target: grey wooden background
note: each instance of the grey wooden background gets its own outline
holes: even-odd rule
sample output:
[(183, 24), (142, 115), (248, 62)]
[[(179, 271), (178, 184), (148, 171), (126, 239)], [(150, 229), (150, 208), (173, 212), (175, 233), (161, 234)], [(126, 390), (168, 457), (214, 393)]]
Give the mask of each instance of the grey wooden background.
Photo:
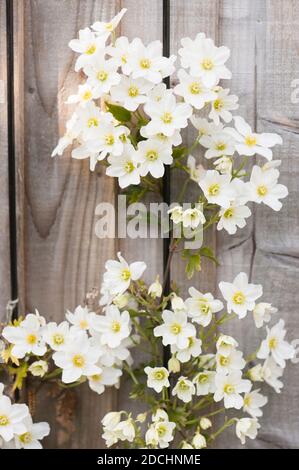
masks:
[[(61, 321), (65, 310), (73, 308), (82, 301), (87, 290), (99, 285), (105, 260), (121, 249), (128, 260), (145, 259), (148, 265), (147, 276), (149, 280), (162, 271), (162, 243), (158, 240), (100, 240), (94, 235), (95, 207), (101, 201), (113, 202), (117, 191), (114, 181), (101, 172), (89, 173), (88, 162), (71, 160), (66, 153), (61, 159), (51, 159), (50, 154), (64, 128), (69, 110), (63, 101), (76, 87), (78, 76), (73, 72), (74, 55), (67, 45), (80, 29), (99, 19), (108, 19), (123, 7), (129, 8), (121, 24), (120, 33), (131, 38), (139, 36), (146, 42), (162, 37), (162, 0), (14, 0), (15, 127), (18, 264), (18, 282), (21, 314), (37, 308), (49, 320)], [(219, 44), (230, 46), (232, 52), (229, 64), (234, 76), (229, 86), (240, 98), (240, 112), (257, 130), (278, 132), (284, 138), (284, 145), (275, 152), (275, 157), (282, 159), (282, 181), (291, 191), (280, 213), (276, 213), (264, 206), (256, 206), (252, 217), (246, 227), (233, 236), (211, 232), (208, 239), (217, 251), (222, 265), (216, 269), (208, 263), (192, 283), (197, 287), (216, 293), (219, 280), (231, 280), (240, 270), (245, 270), (253, 281), (264, 284), (265, 299), (278, 307), (293, 338), (299, 337), (299, 244), (298, 183), (299, 105), (291, 103), (291, 81), (299, 77), (299, 1), (292, 0), (171, 0), (171, 52), (176, 54), (181, 38), (203, 31)], [(85, 387), (72, 398), (74, 407), (70, 407), (68, 419), (61, 415), (61, 404), (48, 390), (44, 392), (37, 407), (36, 418), (49, 420), (55, 427), (47, 441), (47, 447), (100, 447), (99, 422), (101, 416), (110, 409), (127, 405), (126, 392), (109, 392), (99, 397)], [(0, 0), (0, 195), (0, 319), (5, 316), (5, 306), (11, 295), (10, 290), (8, 168), (6, 83), (7, 75), (5, 0)], [(267, 407), (258, 440), (248, 442), (247, 447), (269, 448), (294, 448), (299, 446), (299, 369), (290, 364), (283, 379), (287, 385), (280, 396), (270, 392), (270, 403)], [(229, 328), (248, 348), (260, 338), (249, 319)], [(182, 280), (185, 292), (188, 286), (184, 280), (182, 262), (174, 257), (171, 274), (177, 281)], [(238, 443), (233, 433), (218, 440), (217, 447), (237, 447)], [(179, 185), (180, 180), (176, 175), (172, 183), (173, 189)], [(191, 140), (193, 133), (191, 129), (186, 137)]]

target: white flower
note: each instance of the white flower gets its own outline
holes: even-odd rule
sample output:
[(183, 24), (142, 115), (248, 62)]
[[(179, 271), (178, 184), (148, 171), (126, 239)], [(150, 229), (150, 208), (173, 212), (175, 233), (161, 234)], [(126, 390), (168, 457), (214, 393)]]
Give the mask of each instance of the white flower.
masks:
[(257, 353), (257, 357), (262, 359), (266, 359), (271, 355), (276, 363), (281, 367), (284, 368), (286, 364), (285, 360), (293, 358), (295, 354), (295, 350), (293, 346), (284, 340), (286, 333), (286, 331), (284, 327), (285, 323), (282, 319), (270, 329), (267, 326), (267, 335), (266, 339), (262, 342), (258, 352)]
[(196, 331), (194, 325), (189, 324), (187, 321), (187, 315), (183, 312), (174, 312), (167, 310), (163, 310), (162, 316), (164, 323), (154, 328), (154, 336), (159, 337), (163, 337), (162, 342), (164, 346), (171, 345), (176, 345), (180, 349), (184, 349), (188, 346), (189, 342), (189, 337), (195, 336)]
[(218, 157), (233, 155), (235, 150), (235, 145), (233, 140), (230, 135), (223, 131), (219, 131), (210, 135), (204, 135), (200, 140), (201, 145), (208, 149), (204, 154), (205, 158), (209, 159), (213, 158)]
[(215, 379), (216, 373), (213, 371), (206, 370), (202, 372), (200, 372), (194, 377), (193, 382), (196, 386), (196, 392), (197, 396), (204, 396), (215, 392)]
[(224, 408), (232, 408), (241, 409), (243, 405), (243, 398), (241, 395), (241, 393), (250, 391), (251, 385), (251, 381), (242, 379), (242, 371), (236, 370), (231, 372), (227, 375), (222, 373), (217, 373), (215, 377), (215, 381), (216, 389), (214, 396), (214, 400), (218, 402), (224, 399)]
[(95, 93), (93, 89), (89, 84), (85, 83), (86, 84), (80, 85), (78, 86), (78, 90), (77, 94), (71, 95), (68, 98), (66, 102), (68, 104), (73, 104), (78, 103), (82, 106), (84, 107), (88, 103), (94, 99), (97, 99), (99, 96)]
[(95, 22), (92, 26), (92, 28), (97, 34), (100, 38), (104, 38), (106, 42), (107, 39), (110, 35), (116, 28), (127, 10), (126, 8), (123, 8), (119, 13), (108, 22), (99, 21)]
[(212, 425), (212, 424), (211, 420), (205, 417), (202, 417), (200, 420), (200, 428), (204, 430), (205, 430), (209, 429)]
[(189, 403), (192, 399), (192, 395), (196, 394), (195, 393), (195, 387), (193, 383), (185, 377), (181, 376), (178, 380), (175, 386), (172, 391), (172, 396), (176, 396), (180, 399), (185, 403)]
[(175, 357), (173, 356), (169, 359), (168, 364), (168, 368), (169, 372), (171, 372), (175, 373), (179, 372), (181, 367), (180, 364), (179, 360)]
[(160, 132), (157, 133), (153, 135), (152, 134), (147, 132), (147, 126), (145, 126), (140, 129), (140, 133), (142, 137), (147, 138), (149, 138), (153, 137), (160, 141), (162, 143), (167, 144), (171, 147), (180, 145), (182, 142), (182, 138), (180, 133), (179, 130), (175, 130), (173, 134), (171, 136), (167, 136)]
[(233, 283), (223, 282), (219, 282), (219, 287), (224, 298), (227, 302), (228, 313), (235, 312), (238, 316), (241, 319), (245, 317), (248, 311), (253, 311), (255, 304), (255, 300), (262, 296), (263, 290), (262, 286), (248, 283), (248, 278), (245, 272), (241, 272), (234, 278)]
[(213, 164), (216, 170), (220, 172), (222, 174), (232, 174), (232, 169), (233, 165), (232, 158), (227, 156), (222, 156), (213, 162)]
[(118, 440), (132, 442), (134, 439), (136, 434), (135, 429), (134, 422), (132, 418), (128, 418), (128, 419), (124, 421), (120, 421), (115, 427), (113, 431), (116, 435), (118, 439)]
[(171, 295), (171, 306), (173, 311), (176, 312), (186, 312), (186, 307), (183, 299), (176, 294), (177, 293), (172, 292)]
[(91, 86), (96, 96), (100, 97), (109, 92), (112, 86), (117, 85), (120, 81), (121, 77), (117, 71), (118, 66), (113, 59), (105, 59), (104, 54), (99, 54), (93, 58), (92, 63), (88, 64), (84, 67), (84, 73), (88, 76), (87, 84)]
[(99, 352), (97, 348), (91, 345), (86, 333), (82, 331), (78, 333), (67, 345), (62, 351), (58, 351), (53, 354), (53, 359), (56, 366), (62, 368), (62, 381), (65, 383), (70, 383), (78, 381), (83, 376), (89, 376), (101, 373), (101, 369), (96, 365), (99, 357)]
[(169, 444), (173, 439), (173, 433), (176, 426), (175, 422), (169, 422), (167, 415), (167, 419), (163, 420), (156, 421), (152, 423), (146, 433), (145, 437), (146, 445), (156, 448), (159, 446), (161, 448), (165, 448), (169, 446)]
[[(73, 125), (72, 131), (77, 137), (80, 133), (80, 139), (87, 140), (91, 139), (96, 138), (99, 127), (105, 122), (111, 122), (112, 116), (110, 113), (103, 113), (97, 105), (96, 107), (95, 102), (91, 101), (87, 102), (85, 106), (77, 108), (75, 115), (76, 116), (76, 120)], [(72, 153), (73, 158), (80, 158), (78, 157), (74, 151)]]
[(202, 82), (200, 78), (197, 78), (186, 73), (186, 71), (181, 68), (178, 72), (178, 77), (180, 82), (174, 89), (174, 93), (178, 95), (183, 97), (185, 102), (190, 104), (199, 110), (203, 108), (207, 102), (211, 102), (212, 100), (216, 99), (217, 96), (215, 92), (205, 86)]
[(50, 425), (46, 422), (33, 423), (30, 415), (23, 420), (23, 424), (24, 424), (27, 430), (21, 434), (15, 435), (15, 447), (18, 449), (24, 448), (25, 449), (42, 449), (42, 445), (39, 441), (50, 434)]
[(206, 221), (205, 217), (202, 211), (201, 207), (193, 207), (195, 208), (190, 208), (183, 211), (182, 218), (183, 227), (187, 228), (188, 227), (189, 227), (194, 230), (196, 228), (200, 225), (203, 225)]
[(201, 354), (202, 348), (201, 349), (202, 343), (202, 341), (194, 336), (192, 336), (188, 338), (188, 345), (187, 347), (183, 349), (179, 349), (176, 345), (171, 345), (171, 350), (172, 354), (175, 354), (177, 359), (182, 363), (185, 363), (189, 361), (191, 357), (197, 357)]
[(131, 111), (135, 111), (140, 104), (146, 103), (148, 99), (146, 95), (152, 87), (152, 84), (146, 80), (142, 78), (134, 79), (130, 77), (122, 76), (121, 80), (119, 84), (111, 88), (110, 92), (112, 100), (120, 103), (127, 109)]
[(143, 44), (140, 38), (136, 38), (131, 44), (130, 51), (127, 61), (132, 71), (132, 78), (144, 78), (153, 83), (153, 84), (157, 84), (161, 82), (163, 77), (165, 77), (165, 69), (167, 75), (170, 75), (174, 69), (172, 65), (174, 59), (174, 55), (170, 58), (162, 57), (162, 44), (159, 40), (151, 42), (147, 47)]
[(217, 352), (222, 355), (228, 357), (234, 349), (238, 346), (238, 342), (232, 337), (228, 335), (225, 335), (221, 333), (216, 343)]
[(37, 356), (41, 356), (45, 354), (46, 350), (46, 346), (42, 338), (42, 330), (39, 319), (36, 315), (32, 314), (28, 314), (19, 326), (7, 326), (3, 329), (2, 336), (10, 343), (14, 345), (12, 349), (11, 354), (17, 358), (21, 359), (27, 354), (31, 353)]
[(249, 414), (254, 418), (260, 417), (264, 414), (260, 408), (266, 405), (268, 401), (267, 397), (259, 393), (260, 389), (245, 393), (244, 398), (243, 411)]
[(273, 307), (270, 303), (263, 302), (259, 302), (261, 303), (256, 304), (253, 310), (253, 316), (255, 324), (257, 328), (261, 328), (264, 324), (264, 323), (268, 323), (271, 319), (271, 315), (277, 312), (277, 308)]
[(153, 137), (147, 140), (139, 142), (136, 156), (136, 160), (141, 164), (139, 170), (141, 176), (145, 176), (149, 173), (155, 178), (159, 178), (163, 176), (164, 172), (164, 165), (170, 165), (173, 161), (172, 152), (172, 148), (166, 143), (162, 142), (158, 139)]
[(123, 153), (124, 149), (124, 145), (127, 139), (127, 136), (129, 132), (128, 128), (124, 126), (116, 126), (111, 123), (102, 123), (97, 133), (96, 138), (88, 142), (87, 145), (92, 153), (97, 153), (98, 155), (97, 160), (102, 160), (109, 154), (115, 156), (119, 156)]
[(148, 294), (153, 298), (161, 297), (162, 293), (162, 286), (159, 280), (159, 274), (156, 278), (156, 280), (149, 286), (148, 290)]
[(288, 194), (288, 190), (286, 186), (277, 183), (279, 175), (279, 171), (276, 169), (270, 169), (264, 172), (260, 167), (255, 165), (252, 170), (249, 185), (252, 193), (251, 196), (251, 200), (257, 203), (263, 203), (271, 208), (276, 211), (280, 210), (283, 204), (278, 200), (285, 198)]
[(172, 94), (166, 96), (158, 102), (148, 102), (144, 107), (145, 112), (150, 116), (151, 120), (145, 127), (147, 134), (151, 136), (156, 134), (161, 133), (167, 136), (172, 136), (176, 130), (187, 127), (187, 121), (192, 113), (192, 109), (190, 105), (185, 103), (181, 103), (177, 104), (174, 95)]
[(229, 95), (229, 89), (224, 89), (221, 87), (217, 87), (215, 90), (217, 94), (215, 99), (211, 105), (211, 110), (209, 116), (209, 118), (213, 120), (217, 126), (220, 122), (220, 118), (227, 123), (232, 120), (232, 115), (230, 111), (238, 108), (239, 106), (237, 103), (239, 98), (235, 95)]
[(94, 58), (99, 52), (103, 53), (105, 46), (105, 38), (97, 37), (89, 28), (85, 28), (79, 31), (79, 39), (74, 39), (69, 42), (69, 47), (74, 51), (80, 54), (76, 61), (75, 66), (75, 71), (78, 71), (87, 64), (93, 62)]
[(223, 309), (223, 304), (220, 300), (214, 299), (211, 293), (203, 294), (197, 290), (193, 287), (190, 287), (188, 291), (191, 297), (187, 298), (185, 303), (188, 311), (188, 317), (192, 318), (192, 322), (199, 324), (205, 327), (211, 322), (213, 314), (218, 312)]
[(91, 389), (98, 394), (102, 394), (105, 390), (105, 386), (113, 386), (118, 384), (121, 374), (122, 376), (122, 372), (120, 369), (112, 367), (104, 367), (100, 363), (99, 368), (102, 372), (88, 376), (88, 382)]
[(108, 412), (103, 418), (101, 421), (103, 427), (110, 429), (114, 429), (116, 425), (120, 422), (122, 412)]
[(124, 36), (121, 36), (116, 39), (114, 46), (112, 45), (111, 45), (106, 48), (106, 52), (112, 57), (113, 57), (114, 61), (121, 67), (122, 71), (125, 75), (129, 75), (131, 72), (131, 68), (128, 63), (128, 56), (130, 53), (130, 49), (131, 45), (129, 42), (128, 38)]
[(187, 442), (185, 441), (183, 441), (182, 444), (181, 449), (189, 449), (189, 450), (193, 449), (193, 446)]
[[(69, 323), (65, 321), (57, 325), (57, 323), (53, 322), (48, 323), (45, 328), (43, 333), (43, 337), (46, 343), (55, 351), (62, 350), (65, 346), (68, 340), (70, 334), (70, 330)], [(73, 325), (73, 331), (85, 330), (89, 328), (90, 324), (89, 310), (80, 306), (75, 309), (74, 314), (70, 312), (67, 313), (66, 316)]]
[(181, 41), (183, 48), (179, 49), (179, 54), (181, 57), (181, 65), (185, 68), (190, 68), (191, 75), (195, 77), (201, 77), (205, 86), (210, 87), (216, 86), (220, 79), (231, 79), (231, 73), (224, 64), (228, 59), (230, 55), (230, 51), (226, 46), (216, 47), (212, 39), (206, 38), (204, 34), (199, 33), (193, 42), (190, 38), (183, 38)]
[(236, 151), (241, 155), (254, 156), (252, 155), (258, 154), (264, 157), (268, 160), (271, 160), (273, 155), (271, 148), (278, 144), (282, 144), (282, 138), (278, 134), (270, 133), (264, 133), (260, 134), (254, 133), (248, 123), (240, 116), (236, 116), (234, 119), (236, 129), (226, 129), (232, 135), (236, 142)]
[(217, 226), (217, 230), (225, 229), (229, 234), (235, 234), (237, 230), (237, 227), (241, 228), (245, 227), (246, 223), (245, 219), (251, 216), (251, 211), (248, 207), (244, 205), (240, 205), (236, 202), (231, 202), (230, 207), (226, 209), (222, 207), (219, 213), (220, 218)]
[(102, 338), (103, 334), (97, 332), (94, 330), (91, 332), (92, 336), (90, 339), (92, 345), (97, 347), (100, 355), (100, 362), (102, 366), (110, 367), (114, 365), (120, 365), (124, 361), (130, 361), (130, 352), (128, 348), (131, 344), (129, 342), (131, 338), (126, 338), (122, 340), (119, 346), (111, 348), (107, 344), (103, 345), (102, 342)]
[(156, 103), (160, 102), (161, 100), (167, 96), (171, 96), (173, 92), (172, 91), (171, 89), (167, 89), (166, 84), (164, 83), (160, 83), (156, 85), (149, 91), (148, 96), (148, 101)]
[(147, 385), (149, 388), (153, 388), (157, 393), (160, 393), (164, 387), (169, 387), (170, 385), (168, 378), (169, 377), (169, 373), (165, 367), (151, 367), (147, 366), (144, 370), (147, 375)]
[(78, 116), (75, 112), (71, 117), (66, 123), (66, 132), (64, 136), (60, 138), (57, 145), (52, 152), (51, 157), (53, 157), (57, 155), (61, 156), (66, 148), (72, 143), (75, 138), (79, 135), (80, 131), (80, 127), (77, 126)]
[(169, 421), (169, 419), (168, 415), (166, 411), (160, 408), (158, 408), (154, 414), (152, 416), (152, 420), (153, 422), (164, 421)]
[(243, 353), (241, 351), (233, 350), (232, 350), (229, 355), (222, 355), (218, 353), (216, 355), (216, 367), (217, 373), (222, 373), (227, 374), (235, 370), (240, 370), (244, 368), (246, 364), (246, 362), (243, 357)]
[(179, 205), (177, 205), (169, 210), (168, 209), (168, 214), (170, 214), (170, 217), (172, 221), (176, 224), (181, 223), (183, 219), (183, 208)]
[(246, 441), (246, 437), (247, 437), (251, 439), (255, 439), (257, 435), (260, 426), (257, 420), (258, 419), (250, 418), (242, 418), (238, 420), (237, 419), (236, 430), (236, 434), (239, 439), (240, 439), (242, 444), (244, 445)]
[(23, 421), (29, 414), (29, 410), (26, 404), (12, 404), (8, 396), (0, 395), (0, 437), (6, 442), (10, 441), (14, 436), (16, 434), (21, 434), (26, 432), (26, 427)]
[[(74, 313), (67, 311), (66, 315), (66, 319), (73, 325), (72, 330), (75, 332), (80, 331), (84, 331), (89, 330), (96, 315), (94, 312), (89, 311), (88, 307), (83, 307), (79, 305), (75, 308)], [(61, 333), (63, 335), (64, 339), (67, 334), (67, 328), (65, 322), (59, 326), (57, 331), (54, 324), (50, 324), (48, 331), (53, 332)], [(52, 344), (56, 342), (53, 339)], [(59, 344), (59, 338), (58, 341)]]
[(110, 305), (107, 309), (104, 315), (98, 315), (93, 323), (93, 327), (95, 331), (102, 333), (101, 338), (101, 344), (107, 345), (111, 348), (115, 348), (119, 347), (123, 339), (127, 338), (130, 334), (131, 329), (130, 322), (130, 316), (128, 312), (124, 310), (121, 314), (119, 310), (115, 305)]
[(118, 177), (119, 185), (122, 189), (130, 185), (138, 185), (140, 182), (140, 173), (137, 167), (137, 152), (131, 144), (125, 144), (123, 153), (119, 156), (115, 156), (111, 155), (107, 158), (110, 165), (106, 171), (106, 175), (114, 177)]
[(202, 137), (204, 136), (208, 136), (216, 133), (223, 129), (223, 125), (221, 124), (218, 126), (204, 118), (200, 117), (197, 116), (193, 114), (190, 119), (191, 122), (196, 129), (197, 129), (198, 133), (199, 142), (200, 142)]
[(196, 159), (191, 155), (189, 155), (187, 161), (187, 166), (189, 170), (190, 174), (190, 179), (195, 182), (198, 183), (204, 176), (206, 172), (204, 168), (201, 164), (197, 164)]
[(283, 387), (283, 383), (279, 380), (278, 379), (283, 375), (284, 369), (278, 366), (272, 357), (271, 356), (267, 358), (262, 367), (262, 377), (267, 384), (274, 388), (274, 389), (276, 393), (280, 393), (280, 392)]
[(263, 368), (261, 364), (257, 364), (248, 370), (248, 377), (249, 377), (251, 381), (255, 382), (258, 381), (262, 382), (264, 380), (263, 375)]
[(31, 364), (28, 369), (29, 373), (30, 371), (32, 375), (38, 377), (44, 377), (44, 376), (48, 371), (48, 365), (46, 361), (42, 360), (38, 361), (36, 361)]
[(197, 449), (201, 449), (207, 447), (207, 444), (206, 439), (203, 435), (198, 432), (193, 436), (192, 442), (193, 448)]
[(231, 176), (229, 175), (223, 175), (219, 174), (216, 170), (208, 170), (203, 178), (198, 183), (202, 190), (209, 203), (217, 204), (225, 208), (229, 208), (231, 199), (233, 198), (233, 189), (230, 184)]
[(112, 260), (108, 260), (105, 265), (106, 272), (104, 274), (104, 280), (108, 285), (112, 295), (122, 294), (128, 289), (132, 280), (135, 281), (139, 279), (142, 275), (146, 268), (146, 264), (143, 262), (134, 262), (129, 265), (122, 256), (119, 251), (117, 255), (119, 260), (120, 261)]

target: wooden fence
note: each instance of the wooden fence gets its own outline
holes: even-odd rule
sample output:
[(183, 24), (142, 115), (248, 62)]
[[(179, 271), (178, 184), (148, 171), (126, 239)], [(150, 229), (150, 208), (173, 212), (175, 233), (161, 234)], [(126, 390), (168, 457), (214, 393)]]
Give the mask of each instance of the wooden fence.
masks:
[[(58, 138), (63, 132), (69, 110), (65, 104), (66, 97), (76, 88), (78, 78), (74, 71), (74, 55), (67, 45), (80, 29), (99, 19), (108, 19), (123, 7), (128, 8), (119, 32), (131, 38), (138, 36), (145, 42), (163, 38), (162, 11), (163, 1), (157, 0), (0, 0), (0, 235), (0, 319), (5, 317), (5, 308), (8, 301), (18, 293), (20, 314), (37, 308), (49, 320), (61, 321), (66, 309), (71, 309), (83, 301), (86, 291), (100, 283), (105, 259), (112, 258), (119, 249), (131, 260), (145, 260), (148, 265), (147, 278), (151, 279), (162, 270), (162, 240), (99, 240), (95, 235), (95, 208), (100, 201), (114, 202), (117, 189), (112, 178), (107, 177), (100, 171), (90, 174), (87, 162), (71, 160), (69, 154), (54, 160), (49, 157)], [(231, 280), (238, 271), (245, 270), (254, 282), (264, 284), (265, 298), (279, 308), (293, 337), (299, 337), (299, 244), (298, 183), (299, 105), (291, 102), (292, 81), (299, 78), (299, 1), (293, 0), (170, 0), (170, 53), (177, 53), (181, 38), (203, 31), (219, 44), (226, 44), (232, 51), (229, 66), (233, 73), (230, 89), (240, 97), (240, 113), (259, 131), (275, 131), (283, 137), (284, 145), (275, 152), (275, 157), (282, 159), (282, 181), (291, 191), (281, 212), (276, 213), (265, 206), (256, 208), (246, 227), (233, 236), (211, 232), (210, 239), (221, 262), (218, 269), (208, 263), (192, 283), (216, 294), (219, 280)], [(38, 401), (36, 417), (50, 421), (54, 425), (46, 446), (80, 448), (99, 447), (99, 420), (104, 413), (114, 407), (129, 406), (124, 384), (119, 393), (109, 391), (100, 397), (83, 387), (78, 393), (61, 398), (46, 390)], [(290, 365), (283, 379), (287, 384), (280, 397), (270, 392), (270, 400), (258, 439), (249, 443), (250, 447), (299, 447), (298, 384), (299, 370)], [(248, 347), (256, 335), (249, 319), (229, 328)], [(177, 280), (184, 279), (183, 266), (178, 257), (173, 260), (171, 273)], [(235, 437), (219, 439), (218, 447), (236, 446)], [(180, 184), (179, 177), (174, 177), (171, 183), (173, 199)], [(195, 138), (191, 130), (186, 138)]]

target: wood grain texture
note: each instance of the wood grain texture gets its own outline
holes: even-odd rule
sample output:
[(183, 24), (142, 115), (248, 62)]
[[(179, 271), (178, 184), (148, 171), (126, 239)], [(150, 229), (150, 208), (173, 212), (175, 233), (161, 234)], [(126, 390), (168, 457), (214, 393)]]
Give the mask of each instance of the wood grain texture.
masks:
[[(68, 152), (61, 158), (51, 159), (50, 156), (59, 136), (63, 134), (66, 120), (73, 110), (63, 103), (77, 87), (78, 75), (73, 72), (75, 55), (68, 47), (68, 42), (78, 34), (78, 30), (100, 19), (110, 19), (118, 8), (114, 1), (77, 1), (69, 0), (45, 2), (40, 0), (25, 1), (24, 46), (24, 218), (25, 253), (24, 258), (24, 304), (27, 312), (37, 308), (48, 321), (62, 321), (66, 309), (72, 309), (83, 301), (87, 291), (100, 285), (105, 260), (114, 256), (115, 243), (113, 239), (100, 240), (96, 237), (94, 228), (96, 220), (95, 209), (99, 202), (114, 202), (114, 182), (100, 171), (91, 173), (87, 161), (72, 161)], [(100, 397), (89, 390), (87, 385), (67, 398), (68, 417), (61, 413), (61, 400), (47, 397), (48, 390), (42, 393), (46, 396), (40, 406), (38, 416), (54, 423), (56, 418), (60, 423), (54, 426), (46, 444), (49, 447), (63, 447), (82, 448), (99, 447), (99, 425), (101, 417), (114, 406), (115, 394), (109, 392)]]
[(6, 28), (6, 7), (5, 2), (1, 2), (0, 5), (0, 143), (1, 141), (0, 150), (0, 228), (1, 226), (0, 235), (0, 321), (5, 321), (6, 315), (5, 307), (10, 299), (10, 262), (9, 231), (9, 208), (8, 185), (8, 139), (7, 116), (7, 57)]
[[(218, 14), (219, 0), (205, 1), (191, 1), (187, 3), (183, 0), (171, 0), (170, 4), (171, 18), (171, 53), (177, 55), (177, 70), (179, 67), (179, 62), (178, 49), (181, 47), (180, 42), (183, 37), (190, 37), (194, 39), (198, 32), (204, 32), (208, 37), (212, 37), (218, 43)], [(189, 287), (193, 285), (202, 292), (215, 292), (216, 270), (215, 265), (210, 261), (202, 258), (202, 271), (195, 274), (191, 281), (186, 282), (185, 265), (185, 261), (182, 261), (180, 254), (174, 254), (171, 270), (171, 278), (179, 284), (181, 295), (186, 295)], [(187, 175), (177, 172), (172, 173), (171, 184), (171, 200), (176, 202), (181, 186)], [(182, 132), (183, 140), (183, 145), (191, 146), (196, 138), (196, 131), (190, 123), (187, 130)], [(191, 182), (183, 202), (194, 201), (200, 192), (196, 183)], [(215, 252), (216, 248), (216, 241), (215, 232), (214, 228), (205, 233), (204, 244), (210, 246)], [(193, 152), (193, 156), (207, 168), (207, 162), (203, 158), (203, 151), (198, 148)], [(172, 79), (172, 86), (176, 81), (175, 75)]]

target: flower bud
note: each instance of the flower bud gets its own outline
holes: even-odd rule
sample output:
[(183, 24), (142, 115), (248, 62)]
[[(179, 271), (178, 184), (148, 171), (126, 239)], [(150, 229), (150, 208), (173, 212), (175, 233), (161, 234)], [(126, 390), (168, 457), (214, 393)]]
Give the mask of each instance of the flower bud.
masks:
[(168, 364), (168, 368), (169, 372), (176, 373), (180, 372), (180, 363), (178, 359), (173, 356), (169, 359)]
[(136, 421), (140, 423), (144, 423), (146, 419), (147, 415), (147, 413), (141, 413), (137, 415), (136, 420)]
[(129, 300), (129, 294), (125, 293), (126, 294), (118, 294), (113, 300), (113, 304), (120, 309), (124, 308), (128, 304)]
[(204, 417), (200, 419), (200, 427), (204, 430), (206, 430), (212, 426), (212, 423), (208, 418)]
[(263, 381), (263, 373), (262, 366), (261, 364), (257, 364), (257, 365), (248, 370), (248, 375), (251, 381)]
[(206, 440), (204, 436), (198, 432), (197, 432), (193, 438), (192, 443), (193, 447), (196, 449), (201, 449), (207, 447)]
[(41, 361), (36, 361), (32, 363), (28, 369), (31, 373), (33, 376), (40, 377), (44, 377), (44, 376), (48, 371), (48, 365), (46, 361), (40, 360)]
[(155, 282), (150, 285), (148, 290), (148, 294), (154, 299), (157, 297), (161, 297), (162, 293), (162, 286), (159, 280), (159, 276), (157, 276)]

